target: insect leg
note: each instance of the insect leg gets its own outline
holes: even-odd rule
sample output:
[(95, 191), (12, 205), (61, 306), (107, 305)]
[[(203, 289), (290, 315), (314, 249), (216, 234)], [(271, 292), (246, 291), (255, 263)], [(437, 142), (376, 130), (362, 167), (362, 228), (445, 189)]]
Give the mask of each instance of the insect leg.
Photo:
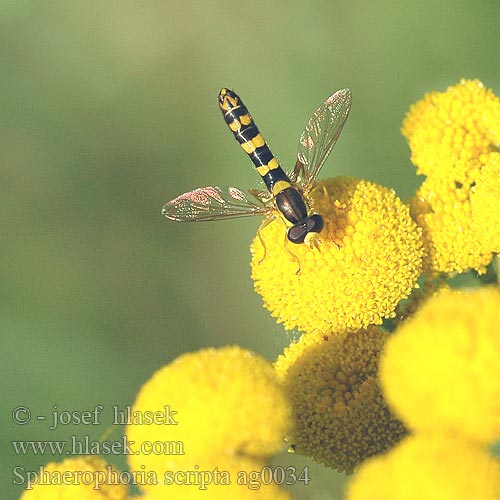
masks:
[(305, 166), (303, 162), (299, 159), (297, 159), (291, 178), (293, 182), (297, 182), (299, 178), (303, 180), (304, 180), (305, 176)]
[(257, 189), (249, 189), (248, 192), (257, 199), (257, 200), (265, 205), (272, 199), (272, 194), (271, 196), (269, 192)]
[(299, 258), (290, 250), (288, 246), (288, 242), (289, 242), (287, 233), (285, 233), (284, 245), (285, 249), (292, 257), (297, 263), (298, 264), (298, 268), (295, 272), (296, 276), (297, 275), (299, 274), (301, 270), (301, 266)]
[(262, 223), (259, 227), (257, 231), (257, 235), (263, 247), (264, 253), (262, 257), (259, 261), (258, 263), (261, 264), (264, 260), (266, 256), (267, 250), (265, 243), (262, 237), (261, 232), (265, 227), (275, 219), (276, 219), (276, 215), (274, 214), (270, 214)]

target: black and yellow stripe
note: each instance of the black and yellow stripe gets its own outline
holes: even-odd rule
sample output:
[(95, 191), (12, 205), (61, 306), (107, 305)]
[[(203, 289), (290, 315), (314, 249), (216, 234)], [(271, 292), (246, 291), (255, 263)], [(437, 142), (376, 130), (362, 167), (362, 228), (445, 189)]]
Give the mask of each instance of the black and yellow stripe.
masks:
[(280, 165), (277, 159), (272, 153), (245, 105), (237, 94), (233, 91), (224, 87), (219, 94), (219, 105), (225, 120), (241, 147), (248, 155), (252, 161), (256, 169), (261, 176), (269, 191), (275, 196), (286, 189), (292, 186), (289, 178)]
[(277, 159), (272, 153), (245, 105), (235, 92), (224, 87), (219, 94), (219, 105), (225, 120), (242, 149), (247, 153), (274, 199), (276, 207), (291, 225), (287, 231), (287, 236), (290, 241), (297, 244), (305, 242), (312, 246), (316, 244), (318, 235), (323, 227), (323, 220), (321, 216), (310, 212), (303, 195), (290, 179), (281, 167)]

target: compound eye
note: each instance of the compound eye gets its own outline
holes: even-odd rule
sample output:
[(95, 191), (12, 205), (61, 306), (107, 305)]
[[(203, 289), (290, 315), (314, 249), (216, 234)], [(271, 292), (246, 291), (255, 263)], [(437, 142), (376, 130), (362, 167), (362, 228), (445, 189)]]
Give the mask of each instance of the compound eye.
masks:
[(324, 223), (323, 222), (323, 218), (318, 214), (314, 214), (307, 218), (305, 225), (305, 228), (307, 232), (311, 232), (320, 233), (323, 228)]
[(289, 240), (293, 243), (299, 244), (304, 242), (305, 237), (308, 232), (308, 231), (305, 227), (305, 223), (304, 225), (298, 225), (290, 227), (287, 232), (287, 236)]

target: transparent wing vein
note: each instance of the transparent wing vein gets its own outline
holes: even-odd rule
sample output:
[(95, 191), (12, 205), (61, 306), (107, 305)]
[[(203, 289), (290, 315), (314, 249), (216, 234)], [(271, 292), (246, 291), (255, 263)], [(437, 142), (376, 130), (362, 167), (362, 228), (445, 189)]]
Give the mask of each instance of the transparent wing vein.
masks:
[(225, 186), (221, 187), (215, 186), (213, 187), (205, 187), (199, 188), (181, 195), (167, 203), (163, 208), (162, 213), (166, 218), (177, 221), (189, 222), (208, 221), (218, 220), (265, 214), (270, 210), (264, 205), (250, 200), (244, 192), (234, 187)]
[(342, 89), (337, 91), (325, 100), (323, 104), (315, 111), (308, 121), (299, 141), (298, 158), (292, 177), (292, 181), (296, 182), (300, 174), (304, 175), (301, 181), (304, 187), (311, 186), (315, 180), (321, 168), (335, 145), (344, 125), (349, 113), (351, 104), (351, 93), (349, 89)]

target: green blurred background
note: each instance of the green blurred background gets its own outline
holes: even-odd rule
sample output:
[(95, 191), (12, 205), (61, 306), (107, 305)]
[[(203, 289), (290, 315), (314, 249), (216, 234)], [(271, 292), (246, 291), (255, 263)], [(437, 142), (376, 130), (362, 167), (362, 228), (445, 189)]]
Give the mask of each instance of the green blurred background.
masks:
[[(500, 94), (500, 4), (498, 0), (462, 1), (291, 2), (153, 1), (60, 1), (46, 2), (2, 1), (0, 16), (1, 223), (2, 227), (0, 293), (2, 420), (1, 431), (2, 498), (18, 498), (22, 489), (12, 484), (12, 467), (19, 465), (32, 470), (58, 456), (15, 456), (10, 440), (64, 439), (72, 433), (99, 439), (106, 426), (70, 427), (49, 432), (47, 421), (15, 426), (10, 416), (14, 406), (27, 405), (34, 415), (50, 415), (53, 409), (80, 410), (131, 404), (141, 384), (157, 369), (185, 351), (237, 343), (273, 359), (290, 339), (263, 308), (250, 279), (249, 246), (260, 221), (244, 219), (208, 224), (179, 224), (162, 219), (161, 206), (176, 195), (199, 186), (227, 184), (242, 188), (257, 187), (258, 177), (223, 122), (216, 100), (220, 86), (231, 86), (242, 96), (272, 148), (285, 166), (293, 166), (298, 138), (311, 112), (334, 90), (348, 86), (353, 92), (352, 112), (337, 147), (321, 176), (356, 175), (393, 187), (401, 197), (409, 196), (418, 184), (400, 128), (405, 111), (427, 91), (457, 83), (461, 77), (478, 78)], [(311, 466), (311, 485), (294, 489), (299, 499), (340, 499), (343, 476), (319, 466)], [(276, 463), (303, 466), (311, 463), (285, 454)], [(123, 466), (123, 459), (110, 460)]]

